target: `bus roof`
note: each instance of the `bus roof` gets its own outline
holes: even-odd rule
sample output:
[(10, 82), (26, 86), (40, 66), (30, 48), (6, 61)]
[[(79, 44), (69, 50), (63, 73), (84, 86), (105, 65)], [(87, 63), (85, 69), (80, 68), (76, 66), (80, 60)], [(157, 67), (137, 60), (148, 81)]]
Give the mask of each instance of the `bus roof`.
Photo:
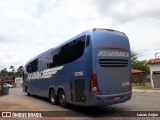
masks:
[(111, 29), (97, 28), (92, 28), (94, 29), (90, 29), (83, 32), (75, 36), (70, 39), (59, 45), (44, 52), (34, 57), (27, 62), (27, 65), (30, 61), (31, 62), (37, 59), (41, 56), (46, 54), (62, 46), (66, 44), (79, 37), (83, 35), (88, 35), (86, 34), (91, 33), (91, 35), (93, 31), (102, 30), (110, 31), (113, 32), (117, 32), (122, 34), (125, 35), (124, 33), (116, 30)]

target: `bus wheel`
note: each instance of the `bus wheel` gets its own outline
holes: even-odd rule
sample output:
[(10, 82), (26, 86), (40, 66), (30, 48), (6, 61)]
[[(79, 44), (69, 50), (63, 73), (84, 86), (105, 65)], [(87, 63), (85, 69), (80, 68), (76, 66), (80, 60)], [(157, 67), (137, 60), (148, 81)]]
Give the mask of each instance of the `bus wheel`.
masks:
[(27, 92), (27, 96), (30, 96), (30, 93)]
[(59, 102), (62, 107), (67, 107), (66, 98), (65, 94), (63, 90), (62, 89), (59, 93)]
[(57, 97), (56, 97), (54, 89), (51, 89), (49, 93), (49, 95), (50, 103), (54, 105), (57, 104)]
[(30, 96), (31, 95), (28, 91), (27, 87), (26, 86), (27, 96)]

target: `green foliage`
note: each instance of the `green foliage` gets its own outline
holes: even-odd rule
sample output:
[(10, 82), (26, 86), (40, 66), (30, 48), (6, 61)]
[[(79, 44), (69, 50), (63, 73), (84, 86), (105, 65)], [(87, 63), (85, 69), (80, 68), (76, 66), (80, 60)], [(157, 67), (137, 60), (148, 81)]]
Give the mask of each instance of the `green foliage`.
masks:
[(19, 66), (19, 68), (18, 68), (16, 73), (15, 74), (16, 77), (19, 77), (23, 71), (23, 66)]
[(131, 51), (131, 61), (132, 65), (136, 60), (137, 62), (137, 54), (135, 52)]
[(11, 65), (10, 68), (10, 69), (14, 74), (15, 71), (14, 66)]
[(145, 71), (148, 75), (150, 71), (150, 70), (147, 64), (146, 65), (146, 61), (135, 61), (134, 63), (133, 61), (132, 68), (135, 69)]
[(132, 68), (133, 69), (135, 69), (145, 71), (148, 75), (150, 72), (150, 70), (148, 64), (147, 66), (147, 61), (145, 60), (141, 61), (137, 60), (137, 54), (135, 52), (131, 52), (131, 60), (132, 64), (131, 62)]
[(16, 72), (14, 66), (11, 65), (10, 68), (11, 71), (7, 71), (7, 69), (5, 68), (0, 71), (0, 77), (4, 78), (5, 79), (14, 79), (15, 77), (19, 77), (23, 70), (23, 66), (19, 66)]
[(1, 70), (0, 75), (3, 79), (5, 76), (7, 76), (8, 72), (7, 74), (7, 69), (5, 68)]

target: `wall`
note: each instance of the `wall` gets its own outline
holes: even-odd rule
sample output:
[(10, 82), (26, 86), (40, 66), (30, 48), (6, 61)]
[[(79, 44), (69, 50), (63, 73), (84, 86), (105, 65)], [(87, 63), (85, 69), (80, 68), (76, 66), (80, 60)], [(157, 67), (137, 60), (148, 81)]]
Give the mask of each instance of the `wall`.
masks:
[(155, 88), (160, 88), (160, 74), (153, 74), (152, 78), (153, 78), (154, 89)]
[(160, 79), (160, 74), (153, 74), (154, 71), (160, 71), (160, 63), (156, 64), (151, 64), (150, 67), (151, 78), (152, 88), (160, 88), (160, 80), (159, 77)]
[(15, 80), (15, 87), (22, 87), (23, 83), (23, 82), (22, 78), (18, 77), (16, 77)]

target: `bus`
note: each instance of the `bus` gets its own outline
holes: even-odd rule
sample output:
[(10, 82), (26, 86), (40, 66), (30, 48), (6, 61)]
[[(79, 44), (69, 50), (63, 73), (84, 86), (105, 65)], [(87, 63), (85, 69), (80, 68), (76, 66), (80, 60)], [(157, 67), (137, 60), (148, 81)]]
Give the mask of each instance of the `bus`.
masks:
[(69, 104), (72, 104), (82, 106), (106, 106), (115, 104), (122, 103), (131, 99), (132, 94), (131, 79), (131, 63), (130, 46), (128, 38), (124, 33), (115, 30), (109, 29), (94, 28), (86, 31), (77, 35), (66, 42), (39, 55), (35, 57), (27, 62), (24, 68), (23, 75), (23, 91), (27, 93), (27, 95), (35, 95), (45, 97), (50, 99), (51, 104), (59, 104), (63, 107), (65, 107)]

